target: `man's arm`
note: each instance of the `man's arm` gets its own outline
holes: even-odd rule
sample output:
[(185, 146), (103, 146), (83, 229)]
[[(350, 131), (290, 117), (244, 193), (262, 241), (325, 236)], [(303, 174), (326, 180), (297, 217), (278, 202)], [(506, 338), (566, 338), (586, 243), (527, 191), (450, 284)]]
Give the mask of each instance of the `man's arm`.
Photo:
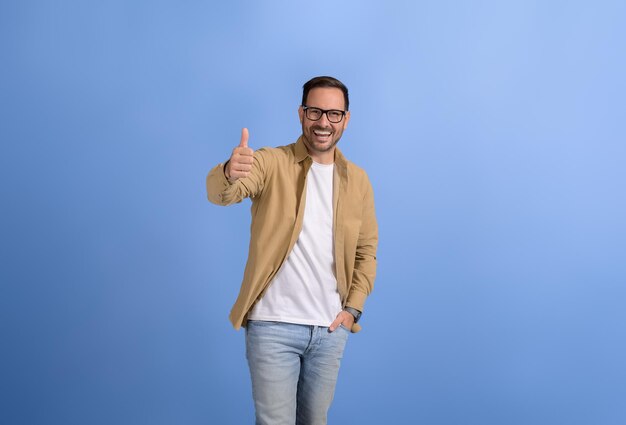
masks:
[(368, 179), (367, 184), (367, 189), (364, 198), (362, 213), (362, 220), (356, 250), (354, 270), (345, 306), (353, 308), (362, 312), (367, 297), (372, 291), (376, 274), (376, 270), (377, 262), (376, 255), (378, 240), (378, 227), (375, 212), (373, 190), (371, 184)]
[[(357, 310), (358, 312), (362, 312), (366, 298), (372, 291), (375, 277), (377, 264), (376, 253), (378, 241), (378, 228), (375, 213), (373, 191), (369, 180), (366, 181), (367, 187), (364, 198), (362, 212), (362, 220), (356, 249), (354, 270), (346, 302), (345, 307)], [(342, 310), (338, 315), (331, 325), (329, 330), (334, 331), (338, 326), (342, 324), (353, 332), (358, 332), (361, 328), (359, 324), (355, 323), (355, 317), (350, 311)]]
[(248, 131), (245, 127), (242, 131), (240, 143), (233, 151), (229, 160), (224, 163), (219, 164), (210, 171), (206, 179), (207, 195), (210, 202), (220, 205), (228, 205), (240, 202), (246, 197), (253, 197), (259, 194), (263, 189), (265, 165), (263, 155), (258, 152), (254, 152), (248, 145)]

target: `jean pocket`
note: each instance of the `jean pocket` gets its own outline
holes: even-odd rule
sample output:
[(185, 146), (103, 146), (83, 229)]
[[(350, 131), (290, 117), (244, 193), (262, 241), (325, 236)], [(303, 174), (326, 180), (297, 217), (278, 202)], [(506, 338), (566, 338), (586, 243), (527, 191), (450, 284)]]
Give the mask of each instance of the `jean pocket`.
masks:
[(339, 328), (343, 329), (344, 330), (349, 333), (351, 333), (351, 330), (347, 328), (347, 327), (342, 324), (340, 324)]

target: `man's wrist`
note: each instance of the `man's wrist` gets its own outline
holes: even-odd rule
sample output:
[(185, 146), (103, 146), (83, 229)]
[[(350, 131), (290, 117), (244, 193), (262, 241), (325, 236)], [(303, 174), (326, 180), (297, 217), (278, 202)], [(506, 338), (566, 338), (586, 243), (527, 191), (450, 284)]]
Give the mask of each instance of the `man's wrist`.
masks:
[(354, 308), (350, 307), (345, 307), (344, 310), (345, 311), (351, 314), (354, 318), (354, 323), (357, 323), (359, 320), (361, 316), (362, 312)]

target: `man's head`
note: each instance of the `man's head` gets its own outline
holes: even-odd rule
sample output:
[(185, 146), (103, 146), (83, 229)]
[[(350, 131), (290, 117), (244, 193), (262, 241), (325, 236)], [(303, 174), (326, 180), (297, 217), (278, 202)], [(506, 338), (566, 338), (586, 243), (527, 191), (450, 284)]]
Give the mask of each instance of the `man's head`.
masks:
[(325, 77), (316, 77), (304, 84), (302, 103), (298, 110), (305, 144), (311, 156), (321, 162), (333, 161), (334, 156), (334, 147), (340, 139), (348, 123), (350, 117), (349, 108), (348, 90), (345, 85), (335, 78)]

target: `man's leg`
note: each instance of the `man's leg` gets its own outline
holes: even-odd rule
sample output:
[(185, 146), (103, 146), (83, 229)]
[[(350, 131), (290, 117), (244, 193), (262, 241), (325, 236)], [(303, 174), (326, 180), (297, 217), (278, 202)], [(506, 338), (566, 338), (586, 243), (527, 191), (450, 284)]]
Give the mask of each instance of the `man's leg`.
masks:
[(333, 399), (338, 373), (346, 342), (350, 331), (343, 327), (339, 327), (333, 332), (328, 332), (328, 327), (313, 327), (311, 344), (304, 353), (298, 385), (297, 402), (297, 425), (323, 425), (327, 423), (327, 414)]
[(301, 364), (301, 356), (309, 342), (309, 332), (306, 326), (295, 325), (284, 323), (260, 321), (248, 321), (246, 328), (246, 354), (250, 370), (257, 425), (294, 425), (296, 416), (296, 393)]

